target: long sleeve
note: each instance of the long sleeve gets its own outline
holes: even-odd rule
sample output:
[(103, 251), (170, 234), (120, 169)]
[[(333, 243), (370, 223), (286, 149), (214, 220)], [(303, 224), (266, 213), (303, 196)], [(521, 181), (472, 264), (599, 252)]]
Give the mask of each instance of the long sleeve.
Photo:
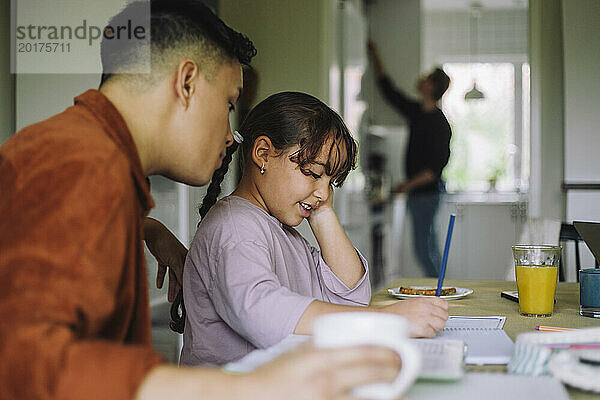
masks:
[(415, 118), (419, 113), (420, 107), (419, 103), (408, 98), (403, 92), (396, 88), (392, 81), (387, 75), (377, 80), (377, 83), (380, 90), (385, 99), (389, 102), (392, 107), (409, 119)]
[(365, 270), (364, 274), (354, 288), (350, 288), (340, 280), (330, 268), (324, 260), (320, 251), (311, 247), (312, 256), (317, 269), (317, 275), (321, 284), (323, 300), (331, 303), (358, 306), (366, 306), (370, 303), (371, 291), (369, 276), (368, 262), (357, 249), (357, 253)]
[(214, 285), (208, 289), (213, 303), (217, 312), (230, 327), (258, 348), (265, 348), (277, 343), (293, 332), (298, 321), (314, 298), (298, 294), (283, 286), (271, 268), (269, 252), (267, 248), (253, 242), (246, 241), (224, 247), (219, 260), (211, 270)]
[(123, 171), (129, 169), (119, 157), (109, 157), (108, 163), (102, 164), (98, 158), (89, 162), (86, 156), (74, 157), (46, 168), (42, 153), (36, 173), (18, 174), (8, 161), (0, 159), (0, 183), (4, 192), (0, 199), (0, 210), (4, 211), (0, 224), (0, 279), (4, 287), (0, 294), (0, 346), (0, 399), (130, 399), (149, 370), (162, 361), (149, 344), (149, 336), (136, 341), (136, 334), (150, 328), (136, 326), (136, 321), (149, 322), (141, 312), (148, 305), (138, 291), (147, 290), (144, 270), (135, 269), (142, 234), (131, 221), (141, 217), (140, 210), (135, 207), (135, 188), (128, 173), (123, 179)]

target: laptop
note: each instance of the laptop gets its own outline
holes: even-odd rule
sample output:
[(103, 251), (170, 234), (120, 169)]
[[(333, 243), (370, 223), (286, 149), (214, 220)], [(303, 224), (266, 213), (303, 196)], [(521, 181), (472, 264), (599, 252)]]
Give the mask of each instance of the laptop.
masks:
[(594, 256), (596, 260), (596, 262), (600, 262), (600, 223), (596, 222), (590, 222), (574, 221), (573, 224), (575, 228), (582, 238)]

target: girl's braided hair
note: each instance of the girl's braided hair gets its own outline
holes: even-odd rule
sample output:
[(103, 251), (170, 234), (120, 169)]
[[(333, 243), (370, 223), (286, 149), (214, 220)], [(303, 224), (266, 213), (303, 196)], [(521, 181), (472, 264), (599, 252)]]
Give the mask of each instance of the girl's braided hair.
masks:
[[(239, 145), (236, 140), (232, 145), (227, 148), (226, 156), (224, 158), (221, 167), (214, 172), (209, 186), (199, 211), (202, 220), (208, 211), (216, 201), (221, 191), (221, 184), (226, 174), (233, 155), (237, 149)], [(174, 301), (171, 306), (170, 312), (171, 316), (170, 327), (174, 332), (183, 333), (185, 325), (186, 313), (183, 297), (183, 287), (181, 287)], [(181, 309), (181, 315), (179, 312)]]

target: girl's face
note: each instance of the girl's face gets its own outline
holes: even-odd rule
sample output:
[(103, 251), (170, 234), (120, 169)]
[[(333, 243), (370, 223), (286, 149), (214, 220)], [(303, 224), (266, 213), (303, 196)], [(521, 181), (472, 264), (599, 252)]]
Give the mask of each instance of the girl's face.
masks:
[[(268, 212), (284, 224), (290, 226), (298, 226), (304, 218), (310, 217), (312, 211), (328, 201), (329, 191), (333, 178), (325, 173), (325, 166), (329, 157), (329, 150), (331, 146), (331, 139), (323, 145), (319, 155), (313, 163), (308, 164), (302, 168), (289, 158), (299, 149), (298, 145), (284, 152), (281, 156), (270, 159), (263, 175), (257, 176), (257, 184), (262, 200), (261, 205)], [(332, 153), (331, 158), (337, 155)]]

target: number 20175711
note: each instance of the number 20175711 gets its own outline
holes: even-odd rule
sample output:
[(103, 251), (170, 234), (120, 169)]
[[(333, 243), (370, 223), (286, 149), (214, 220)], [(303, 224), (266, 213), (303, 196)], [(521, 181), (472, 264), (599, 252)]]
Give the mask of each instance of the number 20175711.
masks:
[(33, 43), (27, 42), (17, 43), (17, 52), (20, 53), (70, 53), (71, 49), (71, 43), (45, 42), (37, 42)]

